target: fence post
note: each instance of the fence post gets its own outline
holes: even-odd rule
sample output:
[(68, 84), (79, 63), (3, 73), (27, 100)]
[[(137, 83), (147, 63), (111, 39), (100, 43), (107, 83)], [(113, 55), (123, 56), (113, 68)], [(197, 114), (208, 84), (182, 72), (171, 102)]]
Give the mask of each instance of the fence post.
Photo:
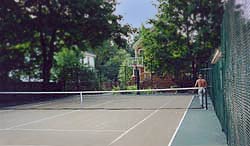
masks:
[(208, 101), (207, 96), (207, 88), (205, 88), (205, 109), (208, 110), (208, 102), (207, 99)]
[[(136, 72), (136, 80), (137, 90), (140, 90), (140, 74), (138, 69), (136, 65), (135, 74)], [(137, 95), (141, 94), (139, 93), (141, 92), (137, 92)]]

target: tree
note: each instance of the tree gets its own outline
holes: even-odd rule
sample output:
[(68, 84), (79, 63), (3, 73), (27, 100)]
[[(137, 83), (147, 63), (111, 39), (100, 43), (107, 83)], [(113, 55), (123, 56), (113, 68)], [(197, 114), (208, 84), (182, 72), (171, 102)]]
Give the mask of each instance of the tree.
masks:
[(59, 0), (2, 0), (0, 7), (0, 23), (1, 21), (0, 30), (0, 43), (3, 45), (13, 46), (20, 43), (30, 42), (30, 49), (38, 46), (40, 54), (37, 59), (41, 59), (42, 76), (44, 83), (49, 82), (51, 69), (53, 64), (53, 59), (54, 53), (58, 51), (65, 46), (69, 47), (73, 45), (76, 45), (83, 49), (87, 44), (93, 46), (100, 44), (105, 40), (111, 38), (120, 45), (124, 44), (123, 35), (127, 35), (129, 29), (128, 25), (122, 26), (118, 23), (122, 16), (117, 16), (113, 13), (115, 10), (115, 0), (95, 0), (91, 1), (85, 0)]
[(14, 49), (9, 50), (11, 49), (2, 48), (1, 50), (0, 48), (0, 78), (1, 82), (5, 82), (5, 81), (9, 80), (9, 73), (14, 70), (15, 70), (24, 66), (23, 64), (24, 60), (23, 53), (18, 50)]
[(130, 57), (130, 55), (128, 51), (127, 51), (129, 47), (126, 49), (127, 48), (122, 48), (117, 45), (113, 42), (109, 40), (104, 42), (101, 49), (99, 48), (95, 49), (95, 51), (94, 51), (97, 57), (96, 60), (96, 67), (99, 72), (99, 75), (103, 75), (102, 78), (103, 79), (109, 81), (118, 81), (118, 76), (120, 68), (121, 64), (122, 66), (123, 61)]
[(146, 65), (153, 61), (153, 69), (158, 72), (162, 74), (168, 72), (178, 74), (179, 68), (184, 68), (188, 73), (190, 64), (194, 79), (197, 72), (197, 66), (202, 63), (205, 63), (204, 60), (208, 61), (210, 56), (213, 49), (219, 47), (219, 43), (220, 36), (218, 32), (220, 32), (220, 27), (222, 15), (218, 16), (218, 13), (221, 14), (223, 9), (222, 6), (222, 2), (218, 1), (206, 0), (199, 1), (193, 0), (158, 0), (159, 4), (158, 6), (159, 10), (156, 19), (152, 19), (149, 23), (153, 25), (151, 29), (146, 29), (142, 27), (141, 34), (142, 32), (142, 43), (145, 50), (144, 52)]
[(64, 48), (59, 52), (58, 52), (54, 55), (55, 63), (54, 67), (52, 69), (52, 76), (54, 80), (60, 80), (58, 81), (67, 80), (75, 80), (71, 74), (75, 69), (79, 69), (84, 66), (80, 64), (80, 58), (81, 60), (83, 54), (81, 54), (78, 48)]
[(54, 57), (55, 61), (55, 63), (52, 69), (52, 75), (53, 79), (60, 83), (64, 83), (64, 89), (77, 90), (81, 89), (79, 88), (80, 84), (84, 83), (84, 85), (88, 85), (88, 89), (97, 89), (98, 85), (97, 84), (97, 77), (96, 73), (94, 69), (87, 66), (81, 62), (80, 61), (84, 56), (83, 52), (81, 52), (79, 48), (75, 47), (71, 47), (73, 48), (64, 48), (59, 52), (56, 53)]
[[(176, 66), (176, 62), (180, 61), (186, 53), (188, 49), (184, 46), (182, 46), (180, 42), (183, 42), (183, 38), (180, 36), (178, 39), (178, 35), (175, 30), (176, 29), (171, 29), (171, 26), (169, 26), (165, 25), (164, 28), (160, 27), (158, 28), (154, 27), (150, 29), (142, 28), (141, 34), (142, 44), (144, 49), (143, 53), (144, 57), (144, 61), (147, 68), (148, 69), (160, 75), (163, 75), (167, 73), (174, 73)], [(184, 64), (179, 64), (184, 67), (186, 65)], [(165, 27), (170, 27), (168, 28)]]
[(118, 78), (121, 83), (121, 88), (125, 89), (128, 82), (131, 80), (133, 72), (133, 67), (127, 65), (128, 63), (128, 58), (130, 58), (130, 55), (128, 54), (127, 53), (126, 58), (124, 58), (122, 63), (120, 67), (119, 66), (119, 71)]

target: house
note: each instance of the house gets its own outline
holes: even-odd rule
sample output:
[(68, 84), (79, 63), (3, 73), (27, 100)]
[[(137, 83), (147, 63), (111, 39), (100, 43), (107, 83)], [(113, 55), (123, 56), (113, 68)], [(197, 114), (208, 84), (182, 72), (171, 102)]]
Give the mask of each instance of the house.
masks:
[(133, 77), (135, 76), (135, 72), (134, 72), (136, 68), (139, 70), (140, 79), (141, 81), (151, 79), (151, 72), (148, 71), (147, 72), (143, 63), (143, 49), (141, 37), (133, 46), (135, 56), (133, 60), (134, 60), (133, 70), (133, 74), (132, 78)]
[(94, 69), (95, 67), (95, 61), (96, 55), (92, 53), (88, 52), (83, 52), (84, 56), (84, 58), (82, 59), (80, 59), (80, 63), (86, 65), (86, 66), (91, 68)]
[(160, 76), (154, 73), (152, 70), (150, 72), (150, 68), (146, 68), (143, 62), (144, 62), (143, 57), (143, 52), (142, 39), (140, 38), (133, 46), (135, 57), (132, 58), (130, 62), (134, 62), (132, 63), (128, 63), (133, 66), (133, 73), (132, 78), (135, 79), (135, 69), (138, 69), (139, 71), (140, 80), (141, 88), (168, 88), (175, 84), (175, 82), (173, 80), (171, 75), (168, 75)]

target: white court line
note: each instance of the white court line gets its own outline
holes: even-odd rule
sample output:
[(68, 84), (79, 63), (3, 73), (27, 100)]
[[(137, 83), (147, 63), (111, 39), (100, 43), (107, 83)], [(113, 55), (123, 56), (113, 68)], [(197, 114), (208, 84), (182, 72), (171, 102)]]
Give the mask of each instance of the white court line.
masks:
[(23, 145), (0, 145), (1, 146), (53, 146), (51, 145), (25, 145), (21, 144)]
[[(76, 111), (67, 112), (65, 113), (52, 116), (37, 120), (21, 124), (7, 128), (3, 129), (5, 130), (9, 130), (20, 127), (35, 123), (38, 123), (43, 121), (48, 120), (59, 117), (63, 116), (77, 112), (82, 111), (80, 110), (74, 110)], [(110, 103), (113, 101), (108, 101), (103, 103), (90, 106), (90, 107), (97, 106)]]
[[(94, 105), (88, 107), (102, 106), (100, 105), (103, 105), (108, 104), (114, 102), (112, 101), (106, 101), (106, 102)], [(84, 105), (84, 102), (83, 103)]]
[(54, 103), (52, 102), (40, 102), (36, 103), (33, 103), (21, 105), (12, 106), (11, 108), (18, 108), (20, 107), (23, 108), (21, 107), (26, 108), (27, 107), (36, 108), (36, 107), (48, 105)]
[(33, 121), (21, 124), (7, 128), (5, 128), (5, 130), (9, 130), (20, 127), (35, 123), (37, 123), (47, 120), (59, 117), (74, 113), (74, 112), (78, 112), (81, 110), (77, 110), (75, 111), (67, 112), (65, 113), (52, 116), (48, 117)]
[(113, 144), (129, 133), (131, 131), (136, 128), (136, 127), (140, 125), (145, 121), (154, 115), (161, 110), (158, 110), (162, 108), (171, 102), (173, 100), (171, 100), (165, 103), (157, 109), (156, 110), (152, 112), (147, 116), (143, 119), (135, 124), (135, 125), (131, 127), (127, 130), (114, 140), (107, 146), (109, 146)]
[(19, 129), (0, 129), (0, 131), (30, 131), (45, 132), (89, 132), (104, 133), (108, 132), (111, 133), (120, 133), (126, 131), (124, 130), (83, 130), (85, 129), (81, 130), (67, 129), (25, 129), (19, 128), (21, 129), (17, 128)]
[(5, 112), (14, 111), (12, 110), (0, 110), (0, 113)]
[[(44, 106), (52, 104), (55, 104), (55, 102), (51, 101), (47, 102), (49, 101), (44, 101), (46, 102), (42, 102), (32, 105), (32, 102), (30, 107), (35, 107)], [(29, 105), (25, 105), (23, 106), (28, 106), (29, 108)]]
[(192, 101), (190, 101), (188, 106), (183, 115), (175, 131), (168, 145), (169, 146), (171, 146), (173, 142), (174, 138), (175, 139), (177, 132), (178, 132), (181, 125), (182, 124), (185, 117), (187, 113), (188, 109), (190, 106), (194, 98), (194, 97), (193, 95), (191, 100)]

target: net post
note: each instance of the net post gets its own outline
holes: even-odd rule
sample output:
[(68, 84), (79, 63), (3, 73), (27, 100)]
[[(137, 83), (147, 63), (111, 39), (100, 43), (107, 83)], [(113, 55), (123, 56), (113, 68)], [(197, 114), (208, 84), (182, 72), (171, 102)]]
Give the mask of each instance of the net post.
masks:
[(81, 104), (83, 103), (83, 97), (82, 92), (80, 92), (80, 96)]

